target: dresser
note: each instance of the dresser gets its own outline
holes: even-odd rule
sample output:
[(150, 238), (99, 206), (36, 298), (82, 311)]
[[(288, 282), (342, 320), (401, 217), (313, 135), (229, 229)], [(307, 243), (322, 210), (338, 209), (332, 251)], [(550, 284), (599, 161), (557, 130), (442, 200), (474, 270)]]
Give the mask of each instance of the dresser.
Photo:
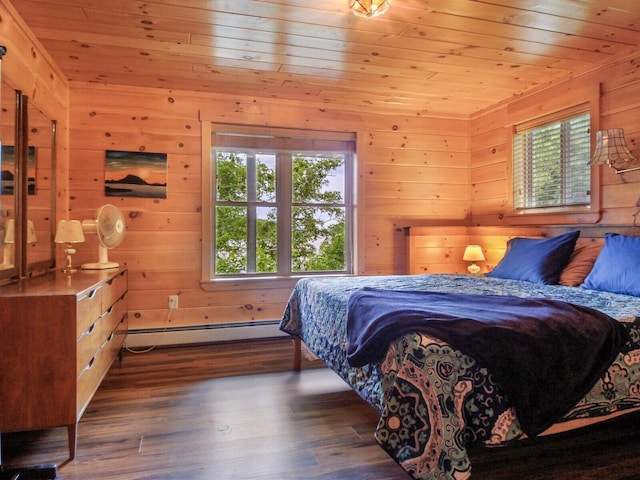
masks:
[(64, 426), (68, 428), (70, 458), (74, 459), (77, 442), (77, 424), (112, 363), (121, 350), (127, 331), (127, 301), (128, 281), (126, 269), (80, 270), (68, 276), (59, 271), (0, 287), (0, 433), (43, 429)]

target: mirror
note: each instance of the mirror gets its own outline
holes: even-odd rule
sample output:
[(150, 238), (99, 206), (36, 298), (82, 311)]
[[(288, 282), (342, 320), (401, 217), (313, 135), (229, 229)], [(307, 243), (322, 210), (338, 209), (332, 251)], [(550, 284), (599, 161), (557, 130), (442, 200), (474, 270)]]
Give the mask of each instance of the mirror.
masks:
[(18, 226), (16, 214), (18, 210), (18, 202), (16, 148), (17, 143), (16, 116), (19, 93), (3, 81), (0, 87), (0, 146), (0, 256), (0, 281), (10, 279), (18, 276), (18, 268), (20, 263), (19, 250), (16, 250), (17, 230)]
[(24, 118), (27, 126), (25, 137), (27, 141), (26, 155), (26, 253), (26, 260), (27, 276), (55, 267), (55, 245), (53, 241), (55, 233), (54, 211), (53, 207), (55, 200), (55, 159), (56, 155), (55, 122), (39, 109), (25, 98), (24, 101), (27, 106), (27, 113)]

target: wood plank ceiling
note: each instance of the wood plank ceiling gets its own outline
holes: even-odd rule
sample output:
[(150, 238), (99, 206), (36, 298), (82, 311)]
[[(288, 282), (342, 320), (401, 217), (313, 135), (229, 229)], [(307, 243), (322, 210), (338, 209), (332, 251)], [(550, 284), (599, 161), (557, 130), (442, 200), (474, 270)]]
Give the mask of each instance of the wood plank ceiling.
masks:
[(213, 92), (335, 104), (356, 111), (367, 110), (387, 114), (430, 115), (465, 118), (492, 105), (545, 84), (581, 73), (618, 55), (623, 55), (640, 46), (640, 0), (394, 0), (385, 16), (367, 19), (352, 15), (345, 0), (10, 0), (70, 81), (92, 82)]

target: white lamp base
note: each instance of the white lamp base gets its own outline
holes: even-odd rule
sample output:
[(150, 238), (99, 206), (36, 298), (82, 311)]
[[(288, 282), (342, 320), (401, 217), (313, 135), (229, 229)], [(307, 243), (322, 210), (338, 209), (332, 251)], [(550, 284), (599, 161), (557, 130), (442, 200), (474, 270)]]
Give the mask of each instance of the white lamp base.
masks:
[(70, 274), (76, 272), (77, 270), (72, 264), (72, 255), (76, 253), (75, 247), (74, 249), (71, 244), (67, 244), (67, 246), (64, 251), (65, 251), (67, 262), (66, 266), (62, 270), (62, 272), (66, 274)]
[(472, 275), (476, 275), (480, 272), (481, 268), (477, 265), (474, 263), (472, 263), (472, 264), (468, 266), (468, 270)]

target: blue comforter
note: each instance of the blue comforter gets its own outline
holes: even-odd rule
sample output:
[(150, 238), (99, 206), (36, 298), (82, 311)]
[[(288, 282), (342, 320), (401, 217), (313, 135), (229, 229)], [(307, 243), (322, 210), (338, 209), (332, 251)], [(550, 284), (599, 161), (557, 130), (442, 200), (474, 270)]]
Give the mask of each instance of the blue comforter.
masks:
[(355, 367), (382, 360), (391, 342), (398, 337), (417, 330), (444, 341), (477, 360), (494, 375), (514, 405), (523, 430), (529, 435), (538, 435), (569, 410), (586, 394), (627, 343), (627, 331), (623, 325), (607, 315), (592, 308), (544, 298), (522, 298), (513, 296), (415, 291), (395, 291), (365, 287), (349, 296), (347, 308), (347, 359)]

